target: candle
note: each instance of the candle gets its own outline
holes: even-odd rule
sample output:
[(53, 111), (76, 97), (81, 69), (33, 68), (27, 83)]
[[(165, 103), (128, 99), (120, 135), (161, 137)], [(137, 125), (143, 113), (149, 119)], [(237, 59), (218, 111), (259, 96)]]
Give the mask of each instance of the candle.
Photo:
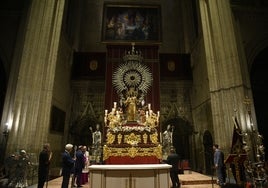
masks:
[(148, 107), (149, 111), (151, 108), (151, 104), (149, 102)]
[(107, 108), (105, 111), (105, 115), (107, 116), (108, 112)]

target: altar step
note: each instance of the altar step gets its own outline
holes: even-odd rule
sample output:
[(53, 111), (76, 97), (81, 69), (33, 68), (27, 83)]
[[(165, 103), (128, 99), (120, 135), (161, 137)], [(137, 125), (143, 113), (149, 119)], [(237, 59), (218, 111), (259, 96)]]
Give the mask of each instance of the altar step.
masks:
[(192, 171), (185, 170), (184, 173), (185, 174), (179, 174), (179, 177), (182, 187), (188, 188), (186, 187), (205, 187), (203, 188), (211, 187), (213, 185), (215, 187), (217, 187), (216, 182), (216, 177), (214, 177), (202, 174)]

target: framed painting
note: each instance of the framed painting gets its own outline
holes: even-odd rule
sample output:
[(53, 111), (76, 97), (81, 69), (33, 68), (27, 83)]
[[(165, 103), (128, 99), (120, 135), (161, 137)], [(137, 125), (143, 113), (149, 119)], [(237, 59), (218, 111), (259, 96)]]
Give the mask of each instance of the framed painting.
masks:
[(120, 4), (122, 5), (108, 4), (104, 4), (103, 18), (102, 29), (102, 42), (138, 42), (136, 43), (143, 42), (150, 42), (161, 43), (161, 9), (159, 5), (128, 5)]
[(64, 133), (65, 119), (66, 113), (64, 111), (53, 105), (51, 111), (50, 127), (50, 131), (54, 132), (63, 133)]

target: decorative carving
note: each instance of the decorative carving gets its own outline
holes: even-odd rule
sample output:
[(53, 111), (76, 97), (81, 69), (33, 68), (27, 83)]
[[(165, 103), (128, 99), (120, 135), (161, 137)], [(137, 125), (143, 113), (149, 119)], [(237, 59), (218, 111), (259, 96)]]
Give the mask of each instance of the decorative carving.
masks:
[(242, 132), (244, 147), (243, 149), (247, 152), (247, 159), (245, 162), (245, 167), (247, 171), (247, 174), (254, 184), (254, 187), (263, 187), (266, 183), (267, 185), (267, 175), (264, 167), (265, 161), (265, 156), (263, 142), (263, 138), (255, 128), (254, 129), (251, 113), (251, 102), (250, 100), (247, 96), (243, 103), (247, 106), (246, 107), (249, 119), (250, 126), (250, 130), (247, 131), (243, 133)]
[(132, 158), (138, 156), (155, 156), (159, 159), (163, 158), (162, 157), (162, 146), (160, 145), (158, 145), (154, 147), (145, 147), (147, 148), (139, 147), (127, 147), (121, 148), (113, 147), (109, 147), (106, 145), (104, 145), (103, 150), (103, 156), (104, 160), (105, 160), (112, 156), (117, 157), (122, 157), (129, 156)]

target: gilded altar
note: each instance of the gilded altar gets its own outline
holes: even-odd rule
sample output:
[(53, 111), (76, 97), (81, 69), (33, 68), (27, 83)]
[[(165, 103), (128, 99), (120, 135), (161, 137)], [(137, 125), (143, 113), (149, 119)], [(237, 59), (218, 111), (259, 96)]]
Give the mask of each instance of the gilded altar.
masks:
[[(103, 158), (107, 163), (117, 164), (122, 162), (127, 163), (142, 163), (142, 161), (148, 163), (159, 163), (162, 157), (162, 147), (159, 141), (158, 127), (159, 119), (159, 114), (160, 113), (156, 114), (151, 111), (145, 111), (145, 118), (142, 114), (138, 113), (137, 120), (133, 121), (129, 121), (125, 118), (123, 113), (119, 113), (118, 111), (113, 110), (108, 114), (107, 112), (105, 115), (105, 122), (107, 129), (106, 139), (106, 143), (103, 147)], [(142, 119), (145, 121), (140, 121)]]
[(162, 147), (160, 142), (159, 127), (159, 122), (160, 112), (155, 113), (151, 107), (150, 103), (146, 104), (145, 99), (146, 93), (152, 82), (152, 74), (150, 70), (146, 65), (142, 63), (143, 58), (140, 52), (136, 51), (133, 43), (132, 50), (126, 53), (123, 58), (124, 62), (118, 66), (113, 75), (113, 85), (118, 94), (119, 101), (114, 102), (114, 106), (109, 113), (106, 108), (104, 118), (106, 133), (105, 145), (103, 147), (103, 160), (109, 164), (116, 164), (120, 163), (129, 164), (151, 163), (152, 164), (159, 163), (162, 157)]

